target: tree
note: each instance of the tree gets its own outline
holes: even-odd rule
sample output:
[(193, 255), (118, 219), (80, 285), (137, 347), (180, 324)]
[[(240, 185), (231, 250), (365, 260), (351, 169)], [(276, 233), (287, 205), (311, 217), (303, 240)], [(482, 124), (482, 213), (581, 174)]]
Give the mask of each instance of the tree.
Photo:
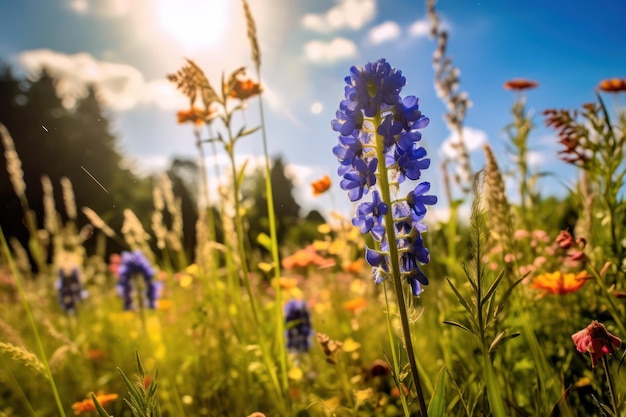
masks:
[[(128, 169), (121, 166), (124, 157), (116, 148), (116, 138), (111, 132), (109, 119), (103, 112), (95, 87), (90, 87), (85, 97), (79, 100), (73, 108), (66, 108), (56, 92), (56, 82), (44, 68), (39, 77), (32, 81), (16, 78), (8, 66), (4, 66), (0, 72), (0, 122), (4, 123), (14, 139), (16, 150), (20, 157), (26, 185), (26, 194), (31, 208), (36, 212), (39, 225), (43, 224), (43, 210), (41, 177), (47, 174), (55, 188), (55, 199), (58, 212), (64, 213), (59, 181), (63, 177), (69, 178), (73, 185), (77, 207), (87, 206), (96, 211), (115, 230), (119, 230), (122, 223), (124, 208), (132, 208), (140, 218), (147, 219), (151, 208), (151, 186), (148, 180), (137, 177)], [(6, 170), (0, 170), (0, 223), (6, 235), (18, 237), (24, 244), (27, 233), (21, 219), (23, 215), (18, 199), (12, 189)], [(117, 251), (121, 248), (115, 244), (109, 249)], [(86, 219), (81, 218), (81, 223), (87, 223)], [(94, 243), (87, 242), (88, 249)], [(2, 162), (6, 162), (2, 153)]]
[[(273, 188), (274, 203), (277, 223), (277, 236), (279, 242), (283, 242), (288, 230), (298, 224), (300, 217), (300, 207), (293, 196), (294, 181), (287, 175), (282, 157), (273, 158), (270, 172)], [(247, 209), (247, 218), (249, 226), (249, 235), (251, 242), (255, 244), (257, 236), (261, 233), (269, 234), (269, 226), (264, 170), (260, 167), (244, 181), (242, 189), (244, 204)]]

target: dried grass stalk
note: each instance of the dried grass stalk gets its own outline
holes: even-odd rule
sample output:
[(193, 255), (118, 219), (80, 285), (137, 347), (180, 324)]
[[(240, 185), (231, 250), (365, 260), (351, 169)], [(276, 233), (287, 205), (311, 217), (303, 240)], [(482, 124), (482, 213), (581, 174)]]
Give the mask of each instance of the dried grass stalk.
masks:
[(35, 354), (22, 347), (8, 343), (0, 342), (0, 353), (6, 355), (16, 362), (20, 363), (33, 372), (47, 379), (47, 374), (45, 370), (45, 367)]
[(87, 207), (82, 207), (82, 211), (88, 219), (92, 225), (103, 232), (107, 236), (111, 238), (115, 237), (115, 233), (104, 221), (95, 211)]
[(68, 177), (63, 177), (59, 180), (61, 185), (64, 204), (66, 214), (70, 220), (75, 221), (77, 217), (77, 209), (72, 184)]

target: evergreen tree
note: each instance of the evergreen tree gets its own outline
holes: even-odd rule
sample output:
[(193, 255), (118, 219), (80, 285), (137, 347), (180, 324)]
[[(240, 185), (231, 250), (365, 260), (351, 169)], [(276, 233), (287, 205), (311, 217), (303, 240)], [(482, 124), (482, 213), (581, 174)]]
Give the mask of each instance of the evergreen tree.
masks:
[[(273, 188), (274, 204), (278, 229), (277, 232), (278, 240), (282, 243), (290, 228), (298, 224), (300, 217), (300, 206), (293, 196), (294, 181), (287, 175), (282, 157), (273, 158), (270, 172)], [(249, 236), (252, 244), (256, 243), (257, 236), (261, 233), (269, 234), (269, 225), (265, 187), (264, 169), (260, 168), (256, 170), (254, 174), (245, 180), (242, 191), (247, 211), (247, 217), (249, 225)]]
[[(5, 67), (0, 74), (0, 121), (6, 125), (14, 140), (16, 149), (21, 159), (27, 188), (26, 192), (31, 208), (37, 213), (40, 226), (43, 218), (41, 177), (46, 174), (53, 183), (58, 212), (63, 213), (63, 208), (59, 178), (66, 177), (72, 181), (77, 207), (88, 206), (96, 211), (115, 230), (120, 230), (124, 208), (130, 208), (142, 219), (149, 219), (148, 213), (152, 210), (150, 181), (139, 178), (128, 169), (121, 166), (123, 157), (116, 147), (116, 139), (111, 132), (109, 119), (104, 115), (95, 87), (90, 87), (86, 96), (78, 101), (74, 108), (67, 109), (56, 92), (56, 82), (45, 69), (40, 74), (34, 81), (21, 80), (15, 77), (9, 68)], [(21, 220), (23, 214), (10, 184), (6, 170), (0, 170), (0, 224), (7, 235), (18, 236), (23, 243), (27, 234)], [(108, 249), (117, 251), (121, 248), (114, 244)], [(94, 242), (87, 242), (88, 249)], [(83, 225), (87, 219), (81, 219)]]

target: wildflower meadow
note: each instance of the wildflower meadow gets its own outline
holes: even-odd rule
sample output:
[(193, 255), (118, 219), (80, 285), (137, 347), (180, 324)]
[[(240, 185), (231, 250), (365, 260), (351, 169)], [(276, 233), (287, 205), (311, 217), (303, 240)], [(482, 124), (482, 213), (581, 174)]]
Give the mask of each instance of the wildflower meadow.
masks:
[[(336, 192), (327, 215), (294, 220), (280, 214), (286, 205), (298, 203), (280, 178), (285, 168), (267, 152), (273, 133), (264, 120), (268, 91), (263, 82), (263, 40), (257, 34), (255, 10), (242, 0), (238, 10), (246, 25), (247, 58), (238, 69), (224, 68), (222, 79), (212, 79), (193, 56), (181, 57), (177, 70), (162, 76), (189, 103), (170, 117), (190, 129), (198, 160), (190, 178), (195, 218), (187, 216), (181, 189), (170, 172), (149, 179), (148, 206), (126, 207), (123, 198), (115, 206), (120, 222), (86, 202), (77, 203), (78, 188), (68, 176), (57, 182), (44, 175), (36, 202), (27, 194), (29, 174), (17, 146), (23, 140), (0, 115), (3, 163), (19, 213), (21, 237), (4, 229), (0, 236), (0, 417), (45, 416), (375, 416), (520, 416), (626, 416), (626, 354), (621, 340), (626, 336), (626, 203), (624, 194), (626, 135), (626, 78), (599, 79), (584, 103), (532, 112), (532, 90), (542, 88), (540, 80), (513, 78), (501, 87), (511, 94), (510, 119), (499, 121), (505, 134), (506, 155), (483, 144), (484, 166), (472, 166), (462, 131), (471, 102), (446, 46), (459, 34), (449, 34), (432, 0), (425, 3), (433, 43), (432, 58), (414, 62), (434, 68), (433, 86), (446, 109), (442, 119), (459, 140), (452, 143), (455, 156), (436, 166), (430, 159), (438, 139), (428, 132), (432, 120), (438, 119), (405, 69), (394, 66), (394, 56), (372, 57), (346, 65), (344, 75), (324, 87), (336, 90), (337, 102), (318, 150), (337, 167), (334, 172), (320, 172), (307, 190), (314, 197)], [(541, 192), (538, 184), (544, 175), (531, 165), (529, 139), (540, 123), (553, 131), (559, 147), (557, 156), (577, 173), (564, 181), (567, 193), (560, 197)], [(262, 141), (264, 152), (254, 174), (236, 156), (251, 141)], [(81, 165), (88, 182), (115, 195), (108, 183)], [(141, 184), (120, 179), (125, 194), (140, 193)], [(226, 170), (215, 162), (218, 152), (227, 158)], [(262, 198), (250, 200), (250, 189)], [(252, 108), (261, 119), (248, 117)]]

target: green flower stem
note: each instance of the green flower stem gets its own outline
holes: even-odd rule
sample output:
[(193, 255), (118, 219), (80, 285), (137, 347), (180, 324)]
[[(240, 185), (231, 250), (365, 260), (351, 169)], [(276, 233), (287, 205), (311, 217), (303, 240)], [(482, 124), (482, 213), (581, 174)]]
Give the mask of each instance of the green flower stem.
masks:
[(614, 416), (619, 417), (620, 415), (613, 381), (608, 362), (607, 355), (601, 357), (601, 359), (609, 391), (609, 395)]
[(604, 296), (607, 302), (607, 306), (614, 320), (617, 327), (619, 328), (621, 335), (626, 335), (626, 328), (622, 321), (622, 315), (618, 307), (615, 303), (613, 295), (609, 293), (609, 291), (605, 283), (603, 277), (599, 273), (593, 266), (589, 264), (588, 267), (591, 273), (594, 277)]
[(250, 282), (244, 238), (243, 222), (240, 210), (241, 210), (239, 198), (239, 181), (235, 164), (234, 145), (237, 138), (233, 138), (231, 132), (230, 125), (227, 123), (228, 132), (230, 140), (229, 144), (226, 148), (230, 160), (233, 178), (234, 207), (235, 211), (235, 223), (240, 261), (240, 266), (242, 271), (244, 284), (249, 300), (259, 344), (266, 367), (268, 373), (272, 382), (276, 404), (281, 409), (281, 415), (287, 415), (287, 408), (281, 387), (267, 347), (267, 342), (262, 330), (261, 322), (256, 305)]
[[(261, 124), (261, 129), (263, 146), (265, 161), (265, 180), (271, 247), (271, 251), (274, 275), (277, 283), (281, 276), (277, 230), (277, 226), (271, 177), (270, 161), (267, 144), (267, 137), (264, 119), (264, 108), (261, 94), (258, 99)], [(276, 291), (275, 304), (276, 332), (275, 332), (277, 343), (279, 350), (279, 357), (281, 381), (283, 392), (287, 389), (288, 385), (287, 372), (287, 356), (284, 332), (284, 317), (282, 307), (282, 296), (281, 292), (278, 288)], [(257, 80), (261, 81), (260, 65), (256, 64), (256, 70)]]
[(406, 398), (404, 394), (399, 376), (400, 374), (400, 369), (398, 355), (396, 351), (395, 342), (391, 320), (390, 304), (388, 299), (387, 286), (383, 284), (383, 290), (385, 299), (386, 313), (386, 321), (392, 359), (392, 363), (394, 372), (393, 375), (394, 381), (398, 389), (400, 396), (401, 402), (405, 417), (410, 417), (410, 412)]
[(39, 353), (39, 355), (44, 365), (46, 372), (55, 400), (60, 417), (66, 417), (58, 390), (48, 361), (46, 353), (33, 316), (22, 285), (20, 273), (12, 257), (4, 234), (0, 227), (0, 240), (2, 248), (16, 282), (22, 303), (34, 336)]
[(381, 125), (382, 119), (379, 111), (374, 118), (374, 127), (376, 142), (376, 152), (378, 160), (378, 169), (380, 174), (378, 177), (382, 201), (390, 207), (385, 216), (385, 224), (391, 264), (391, 269), (401, 322), (404, 339), (412, 375), (416, 389), (422, 417), (427, 417), (427, 409), (416, 362), (411, 335), (410, 325), (404, 297), (399, 265), (399, 252), (396, 244), (395, 227), (393, 216), (391, 193), (384, 152), (383, 151), (383, 137), (377, 133), (377, 128)]

